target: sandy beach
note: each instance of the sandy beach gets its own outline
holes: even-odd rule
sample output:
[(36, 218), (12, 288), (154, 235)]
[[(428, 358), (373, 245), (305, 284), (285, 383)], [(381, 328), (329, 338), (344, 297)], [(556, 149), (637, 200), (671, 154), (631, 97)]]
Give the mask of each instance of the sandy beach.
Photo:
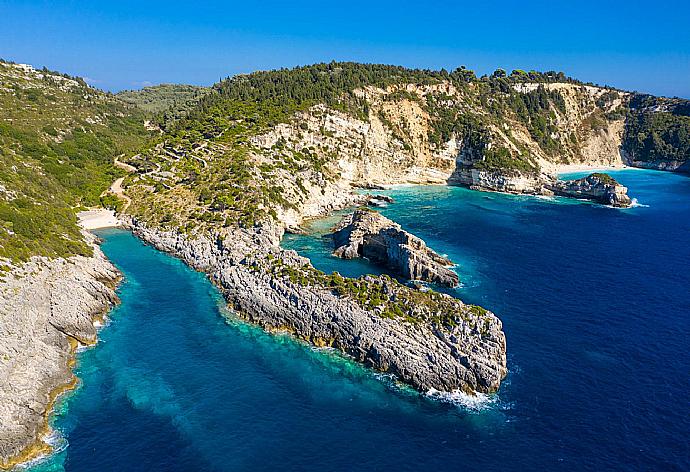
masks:
[(77, 216), (79, 220), (79, 225), (83, 228), (88, 230), (111, 227), (116, 227), (121, 225), (121, 221), (116, 216), (113, 210), (101, 209), (95, 209), (93, 210), (83, 211), (78, 213)]
[(619, 164), (607, 166), (598, 165), (592, 166), (584, 164), (565, 164), (561, 165), (556, 165), (556, 173), (561, 174), (577, 172), (584, 172), (586, 171), (597, 172), (629, 169), (632, 168), (623, 164)]

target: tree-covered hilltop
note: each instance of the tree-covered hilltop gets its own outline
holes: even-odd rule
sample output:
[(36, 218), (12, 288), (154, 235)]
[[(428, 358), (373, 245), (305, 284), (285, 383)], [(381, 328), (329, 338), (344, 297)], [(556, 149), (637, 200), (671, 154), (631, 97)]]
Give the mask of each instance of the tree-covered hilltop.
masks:
[(126, 102), (137, 106), (147, 112), (154, 114), (158, 122), (165, 123), (171, 123), (185, 116), (189, 110), (193, 108), (202, 97), (212, 90), (208, 87), (180, 84), (162, 84), (158, 85), (145, 87), (139, 90), (129, 90), (118, 92), (116, 96)]
[(630, 102), (623, 143), (623, 148), (633, 161), (644, 162), (674, 161), (681, 162), (690, 161), (690, 100), (664, 98), (641, 94), (635, 94)]
[(144, 143), (147, 135), (143, 127), (143, 113), (109, 95), (90, 87), (82, 80), (46, 70), (34, 70), (29, 66), (0, 62), (0, 258), (16, 261), (25, 260), (34, 255), (65, 256), (88, 253), (90, 248), (84, 244), (76, 223), (75, 208), (100, 204), (100, 194), (122, 173), (113, 166), (114, 158), (121, 154), (130, 153)]
[[(585, 85), (559, 72), (514, 71), (508, 75), (500, 68), (492, 74), (479, 77), (471, 70), (461, 67), (449, 72), (445, 70), (410, 69), (391, 65), (330, 62), (301, 67), (239, 75), (222, 81), (213, 87), (213, 92), (201, 98), (185, 119), (168, 122), (166, 127), (174, 134), (187, 133), (193, 139), (210, 139), (222, 132), (233, 121), (247, 117), (257, 132), (288, 120), (297, 112), (320, 103), (364, 121), (369, 121), (369, 102), (359, 91), (368, 87), (385, 88), (413, 84), (417, 86), (430, 86), (448, 83), (461, 92), (462, 97), (445, 97), (441, 94), (427, 96), (423, 106), (432, 118), (433, 126), (429, 133), (429, 140), (438, 147), (453, 136), (471, 143), (483, 168), (492, 169), (512, 168), (521, 171), (538, 172), (538, 166), (528, 150), (517, 146), (492, 147), (491, 127), (501, 126), (507, 118), (520, 120), (548, 154), (557, 155), (564, 147), (551, 137), (557, 132), (555, 110), (563, 111), (564, 105), (563, 97), (556, 91), (541, 86), (522, 94), (517, 87), (521, 84), (549, 84), (562, 83)], [(419, 100), (418, 96), (401, 89), (387, 99), (408, 99)], [(245, 117), (235, 111), (252, 108), (251, 116)]]
[[(453, 152), (460, 167), (497, 175), (539, 177), (544, 163), (580, 162), (599, 147), (602, 154), (616, 152), (613, 146), (625, 125), (623, 148), (639, 160), (688, 159), (688, 106), (686, 101), (648, 97), (582, 83), (559, 72), (497, 71), (481, 77), (462, 66), (452, 71), (415, 69), (387, 65), (331, 62), (302, 67), (237, 75), (206, 89), (187, 86), (164, 85), (112, 96), (89, 87), (80, 79), (6, 63), (0, 64), (2, 75), (0, 137), (4, 199), (0, 205), (4, 229), (0, 255), (19, 260), (33, 254), (67, 254), (82, 251), (72, 209), (100, 202), (100, 194), (119, 173), (111, 164), (117, 154), (138, 170), (124, 180), (125, 187), (133, 200), (130, 211), (146, 220), (187, 230), (199, 227), (247, 225), (281, 212), (296, 210), (310, 197), (311, 189), (324, 187), (341, 179), (340, 161), (346, 159), (357, 168), (366, 168), (385, 147), (386, 159), (401, 163), (398, 170), (415, 165), (449, 165), (440, 158)], [(143, 147), (147, 135), (141, 124), (144, 118), (157, 120), (164, 130)], [(368, 148), (360, 133), (376, 132), (384, 146)], [(347, 122), (352, 130), (327, 128), (329, 118)]]
[[(488, 171), (539, 174), (539, 158), (561, 159), (561, 153), (575, 148), (579, 129), (564, 135), (558, 125), (567, 111), (564, 97), (557, 87), (562, 83), (584, 91), (585, 85), (556, 72), (543, 73), (518, 71), (508, 74), (500, 70), (482, 77), (463, 67), (450, 72), (406, 68), (386, 65), (332, 62), (288, 69), (258, 72), (228, 78), (213, 86), (211, 92), (200, 98), (184, 118), (162, 123), (164, 131), (157, 144), (130, 162), (142, 172), (124, 181), (138, 195), (130, 209), (140, 217), (173, 227), (191, 228), (212, 225), (248, 225), (280, 209), (295, 209), (306, 197), (308, 182), (324, 184), (338, 179), (337, 159), (354, 144), (340, 137), (326, 147), (300, 145), (298, 135), (293, 142), (278, 140), (269, 151), (256, 149), (256, 139), (282, 125), (295, 126), (301, 112), (313, 116), (312, 111), (325, 106), (323, 113), (341, 113), (364, 126), (382, 125), (385, 133), (400, 145), (409, 158), (417, 152), (439, 154), (452, 138), (462, 143), (475, 168)], [(396, 117), (394, 108), (406, 103), (418, 108), (426, 121), (419, 133), (412, 134), (407, 123)], [(617, 91), (601, 91), (602, 106), (609, 106), (618, 99)], [(308, 123), (301, 121), (297, 135), (310, 132)], [(330, 140), (325, 128), (316, 133)], [(521, 136), (510, 135), (513, 128), (517, 128)], [(525, 146), (525, 139), (531, 140), (534, 146)], [(296, 185), (297, 191), (289, 190), (291, 182)]]

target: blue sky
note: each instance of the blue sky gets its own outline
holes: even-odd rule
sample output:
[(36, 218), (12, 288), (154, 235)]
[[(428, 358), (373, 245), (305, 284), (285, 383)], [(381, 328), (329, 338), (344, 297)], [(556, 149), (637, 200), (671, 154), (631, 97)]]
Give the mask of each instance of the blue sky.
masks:
[(648, 1), (527, 1), (415, 2), (379, 0), (335, 2), (323, 1), (164, 2), (152, 0), (104, 2), (98, 1), (0, 1), (0, 57), (86, 77), (95, 86), (114, 91), (162, 82), (189, 83), (207, 85), (232, 74), (334, 60), (388, 63), (414, 67), (452, 69), (463, 64), (481, 74), (493, 71), (496, 67), (562, 71), (579, 79), (662, 95), (690, 97), (690, 2), (670, 0)]

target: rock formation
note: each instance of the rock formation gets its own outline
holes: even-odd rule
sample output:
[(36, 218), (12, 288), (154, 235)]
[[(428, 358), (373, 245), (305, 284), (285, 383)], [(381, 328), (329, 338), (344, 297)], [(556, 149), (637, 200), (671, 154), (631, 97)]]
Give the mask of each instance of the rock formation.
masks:
[(548, 184), (547, 188), (558, 195), (570, 197), (587, 199), (615, 207), (626, 208), (630, 206), (632, 202), (627, 193), (627, 188), (608, 175), (599, 173), (594, 173), (580, 179), (564, 181), (558, 180)]
[[(48, 433), (48, 416), (56, 396), (75, 385), (76, 380), (71, 370), (75, 349), (80, 344), (87, 345), (96, 343), (95, 321), (101, 319), (117, 299), (113, 288), (120, 275), (96, 246), (93, 257), (74, 256), (68, 260), (36, 257), (5, 275), (0, 286), (0, 467), (9, 467), (50, 449), (40, 438)], [(87, 236), (92, 244), (95, 237)]]
[(336, 274), (327, 275), (313, 268), (308, 260), (295, 252), (281, 249), (278, 243), (283, 231), (270, 225), (247, 230), (235, 230), (221, 237), (211, 238), (204, 236), (189, 238), (177, 232), (152, 229), (132, 219), (131, 225), (135, 234), (155, 247), (182, 259), (190, 265), (206, 272), (223, 293), (230, 306), (237, 315), (270, 331), (286, 331), (317, 346), (332, 346), (379, 371), (393, 374), (402, 381), (422, 391), (433, 389), (442, 391), (495, 392), (506, 373), (506, 343), (500, 320), (492, 313), (479, 307), (468, 305), (448, 295), (432, 292), (422, 292), (405, 286), (387, 276), (346, 279)]
[(404, 230), (397, 224), (377, 212), (366, 209), (359, 209), (344, 217), (332, 235), (335, 247), (334, 255), (346, 259), (363, 257), (389, 268), (407, 279), (426, 281), (452, 287), (458, 285), (458, 275), (446, 267), (453, 263), (426, 246), (424, 241)]

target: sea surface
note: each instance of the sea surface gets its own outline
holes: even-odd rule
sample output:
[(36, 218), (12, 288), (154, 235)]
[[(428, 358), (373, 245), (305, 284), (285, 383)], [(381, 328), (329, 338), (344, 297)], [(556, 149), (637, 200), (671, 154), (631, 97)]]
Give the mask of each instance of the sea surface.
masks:
[[(315, 350), (284, 335), (270, 335), (236, 320), (224, 308), (217, 290), (202, 276), (171, 257), (151, 249), (123, 230), (100, 231), (104, 251), (126, 276), (119, 290), (122, 303), (114, 309), (97, 345), (78, 354), (77, 372), (82, 385), (62, 400), (52, 422), (57, 433), (51, 439), (60, 452), (33, 466), (32, 470), (102, 471), (372, 470), (690, 470), (690, 178), (653, 171), (629, 170), (612, 173), (639, 202), (634, 209), (618, 210), (585, 202), (493, 194), (446, 187), (402, 187), (384, 192), (397, 200), (381, 211), (455, 261), (463, 284), (453, 294), (493, 310), (503, 321), (508, 343), (509, 374), (497, 395), (479, 399), (459, 397), (445, 401), (418, 394), (326, 350)], [(352, 275), (378, 271), (365, 261), (343, 261), (330, 257), (329, 241), (321, 237), (338, 218), (315, 222), (309, 235), (285, 237), (284, 245), (312, 258), (317, 268)]]

